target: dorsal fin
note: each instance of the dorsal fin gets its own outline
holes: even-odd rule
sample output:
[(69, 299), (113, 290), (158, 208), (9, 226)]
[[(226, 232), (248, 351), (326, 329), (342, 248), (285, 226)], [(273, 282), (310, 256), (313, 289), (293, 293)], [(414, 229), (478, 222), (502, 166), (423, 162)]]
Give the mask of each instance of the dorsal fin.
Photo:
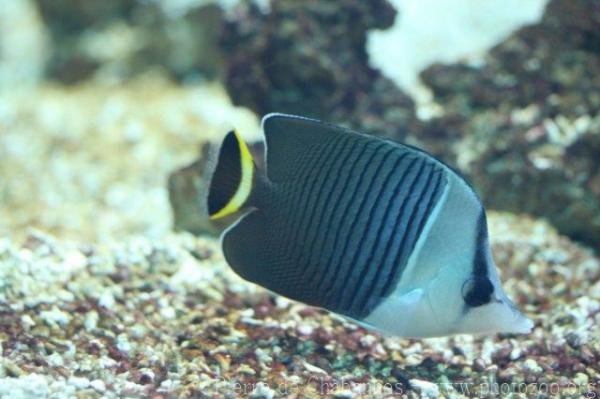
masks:
[(330, 140), (336, 140), (340, 135), (350, 133), (357, 134), (346, 129), (316, 120), (298, 116), (275, 113), (265, 115), (262, 121), (262, 127), (265, 135), (266, 151), (266, 166), (268, 178), (274, 182), (282, 182), (294, 176), (302, 166), (302, 159), (306, 154), (306, 150), (309, 146), (312, 152), (320, 145), (324, 144)]

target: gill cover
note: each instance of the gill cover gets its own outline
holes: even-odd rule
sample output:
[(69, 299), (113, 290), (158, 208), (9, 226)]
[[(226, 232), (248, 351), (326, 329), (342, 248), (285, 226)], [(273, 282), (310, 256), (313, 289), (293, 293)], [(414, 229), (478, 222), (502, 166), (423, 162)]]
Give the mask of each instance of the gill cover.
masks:
[(253, 158), (246, 144), (236, 130), (232, 130), (225, 137), (221, 146), (215, 171), (211, 180), (208, 197), (208, 212), (211, 220), (219, 219), (237, 212), (242, 209), (247, 202), (252, 191), (255, 171), (255, 167)]

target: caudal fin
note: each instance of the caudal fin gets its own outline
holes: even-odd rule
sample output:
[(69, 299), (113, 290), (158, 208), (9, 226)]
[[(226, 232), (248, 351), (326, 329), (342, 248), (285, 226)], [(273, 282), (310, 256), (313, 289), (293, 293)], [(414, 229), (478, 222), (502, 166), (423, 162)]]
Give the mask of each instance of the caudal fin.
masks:
[(208, 197), (208, 212), (211, 220), (219, 219), (239, 211), (246, 205), (254, 186), (255, 176), (255, 166), (252, 155), (247, 146), (237, 131), (233, 130), (226, 135), (221, 146), (215, 171), (211, 180)]

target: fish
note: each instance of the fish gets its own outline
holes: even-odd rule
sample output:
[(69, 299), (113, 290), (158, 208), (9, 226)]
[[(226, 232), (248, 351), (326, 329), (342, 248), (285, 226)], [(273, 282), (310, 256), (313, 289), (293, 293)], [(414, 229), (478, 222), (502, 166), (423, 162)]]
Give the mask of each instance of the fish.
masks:
[(534, 323), (519, 311), (504, 291), (490, 249), (485, 209), (473, 188), (459, 173), (435, 157), (418, 148), (301, 116), (273, 113), (262, 118), (265, 152), (264, 167), (259, 169), (240, 133), (232, 129), (223, 139), (208, 190), (207, 207), (210, 220), (240, 215), (220, 236), (225, 260), (237, 275), (278, 295), (335, 313), (370, 329), (399, 337), (422, 338), (461, 334), (530, 333)]

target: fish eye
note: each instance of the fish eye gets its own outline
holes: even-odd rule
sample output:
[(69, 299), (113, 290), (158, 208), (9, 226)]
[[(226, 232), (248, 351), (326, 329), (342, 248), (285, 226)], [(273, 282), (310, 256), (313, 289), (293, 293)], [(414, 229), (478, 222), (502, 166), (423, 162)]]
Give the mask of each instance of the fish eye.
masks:
[(494, 290), (494, 286), (488, 278), (484, 276), (473, 276), (464, 282), (461, 291), (464, 300), (467, 305), (471, 307), (476, 307), (484, 305), (491, 301), (491, 296)]

